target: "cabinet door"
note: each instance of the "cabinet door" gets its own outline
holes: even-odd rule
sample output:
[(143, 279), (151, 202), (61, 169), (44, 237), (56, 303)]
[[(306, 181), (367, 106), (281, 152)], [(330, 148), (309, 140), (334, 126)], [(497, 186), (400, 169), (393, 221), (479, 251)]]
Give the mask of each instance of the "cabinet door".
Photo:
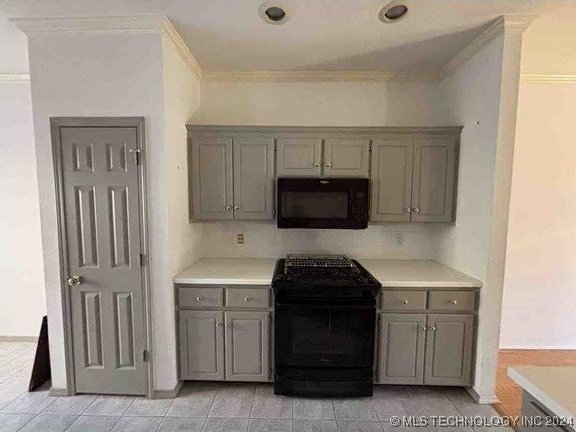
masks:
[(378, 381), (384, 384), (423, 384), (426, 314), (380, 314), (380, 325)]
[(224, 313), (220, 311), (195, 311), (185, 310), (179, 312), (179, 342), (181, 379), (214, 380), (223, 380), (225, 376), (224, 371), (224, 330), (223, 323)]
[(368, 177), (370, 157), (370, 139), (346, 138), (331, 138), (324, 141), (324, 176), (329, 177)]
[(410, 214), (412, 179), (413, 147), (413, 141), (408, 138), (391, 138), (389, 139), (381, 139), (373, 141), (372, 149), (371, 168), (372, 197), (371, 208), (371, 221), (398, 222), (410, 222)]
[(473, 339), (474, 315), (468, 314), (428, 314), (428, 327), (426, 347), (425, 377), (424, 385), (471, 385), (471, 371), (473, 348)]
[(292, 137), (286, 137), (284, 138), (279, 138), (277, 142), (277, 172), (278, 176), (320, 176), (321, 172), (321, 148), (322, 140), (318, 138)]
[(209, 138), (199, 137), (192, 139), (192, 179), (193, 195), (192, 214), (194, 219), (233, 219), (232, 207), (233, 203), (232, 151), (232, 140), (228, 138)]
[(254, 312), (240, 311), (238, 312), (225, 312), (226, 332), (225, 336), (226, 354), (226, 379), (232, 381), (268, 381), (269, 376), (270, 340), (270, 327), (269, 312)]
[(274, 138), (235, 138), (233, 147), (234, 153), (234, 220), (273, 220), (274, 174)]
[(414, 149), (414, 167), (412, 193), (412, 205), (413, 211), (412, 222), (451, 222), (453, 218), (455, 163), (455, 147), (457, 142), (457, 138), (423, 138), (417, 140)]

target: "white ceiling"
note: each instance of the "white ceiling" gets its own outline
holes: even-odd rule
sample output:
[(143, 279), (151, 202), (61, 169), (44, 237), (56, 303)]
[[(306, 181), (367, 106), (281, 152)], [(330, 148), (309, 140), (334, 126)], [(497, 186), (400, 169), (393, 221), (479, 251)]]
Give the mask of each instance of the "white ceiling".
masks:
[[(262, 0), (2, 0), (0, 14), (0, 50), (2, 56), (0, 71), (28, 68), (19, 52), (25, 47), (25, 38), (6, 21), (6, 17), (78, 16), (108, 16), (150, 14), (166, 14), (181, 34), (202, 68), (208, 71), (248, 71), (252, 70), (269, 71), (313, 70), (330, 71), (412, 71), (423, 72), (436, 70), (450, 60), (476, 37), (497, 17), (504, 14), (539, 14), (564, 5), (574, 5), (576, 0), (404, 0), (410, 8), (408, 17), (397, 23), (385, 25), (378, 20), (378, 12), (388, 0), (279, 0), (291, 10), (291, 19), (283, 25), (271, 25), (264, 22), (256, 13)], [(5, 40), (10, 40), (12, 48), (5, 50)], [(18, 54), (12, 59), (3, 53)]]

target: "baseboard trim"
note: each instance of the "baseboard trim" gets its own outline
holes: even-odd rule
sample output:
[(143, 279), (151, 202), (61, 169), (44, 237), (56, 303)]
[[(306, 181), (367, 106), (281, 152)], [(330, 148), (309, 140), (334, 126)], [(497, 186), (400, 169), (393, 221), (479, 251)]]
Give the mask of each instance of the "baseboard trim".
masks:
[(473, 399), (479, 404), (492, 404), (500, 402), (495, 394), (481, 395), (472, 387), (466, 387), (467, 392), (468, 392)]
[(180, 379), (175, 386), (174, 389), (170, 390), (154, 390), (153, 393), (153, 399), (172, 399), (176, 397), (180, 391), (182, 387), (184, 382)]
[(0, 335), (0, 342), (36, 342), (38, 341), (38, 337), (34, 336), (8, 336)]
[(49, 391), (49, 396), (62, 397), (71, 396), (71, 395), (68, 390), (69, 389), (63, 388), (59, 388), (51, 387)]

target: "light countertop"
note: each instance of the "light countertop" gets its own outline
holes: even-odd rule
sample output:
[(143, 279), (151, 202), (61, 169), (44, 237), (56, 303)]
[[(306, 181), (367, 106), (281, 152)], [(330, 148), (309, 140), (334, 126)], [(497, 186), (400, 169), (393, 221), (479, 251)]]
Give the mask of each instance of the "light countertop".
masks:
[[(476, 288), (482, 286), (482, 282), (432, 261), (424, 260), (371, 260), (358, 260), (385, 287), (423, 287)], [(174, 283), (181, 284), (247, 285), (270, 285), (275, 267), (276, 259), (254, 258), (203, 258), (195, 263), (173, 278)]]
[(508, 369), (508, 376), (534, 397), (553, 414), (562, 417), (569, 418), (571, 417), (576, 419), (576, 394), (574, 390), (576, 387), (576, 367), (521, 366), (516, 366)]

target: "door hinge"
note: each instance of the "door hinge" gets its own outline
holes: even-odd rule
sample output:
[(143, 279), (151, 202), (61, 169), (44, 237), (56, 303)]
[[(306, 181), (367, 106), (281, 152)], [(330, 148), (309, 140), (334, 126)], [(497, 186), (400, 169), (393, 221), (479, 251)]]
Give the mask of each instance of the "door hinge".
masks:
[(145, 349), (143, 349), (142, 352), (142, 361), (144, 362), (148, 362), (149, 360), (149, 354), (147, 350)]
[(141, 149), (130, 149), (129, 152), (134, 154), (134, 158), (136, 166), (141, 164)]
[(139, 254), (139, 266), (142, 267), (144, 266), (145, 260), (145, 255), (143, 254)]

